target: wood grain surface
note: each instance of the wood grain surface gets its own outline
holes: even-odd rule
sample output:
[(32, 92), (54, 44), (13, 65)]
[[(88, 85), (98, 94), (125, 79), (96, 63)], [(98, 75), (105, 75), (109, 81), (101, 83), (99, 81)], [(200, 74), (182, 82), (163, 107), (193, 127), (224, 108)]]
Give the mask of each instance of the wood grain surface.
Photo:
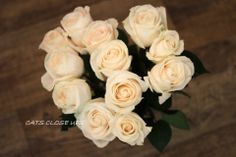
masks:
[[(120, 157), (124, 156), (135, 157), (155, 157), (159, 156), (164, 157), (207, 157), (211, 156), (218, 157), (236, 157), (236, 0), (200, 0), (196, 1), (182, 0), (173, 1), (155, 0), (82, 0), (78, 1), (60, 0), (47, 0), (43, 1), (29, 0), (1, 0), (0, 13), (0, 101), (0, 156), (17, 157), (56, 157), (60, 156), (69, 157), (75, 156), (80, 157)], [(91, 8), (91, 13), (94, 19), (103, 19), (114, 17), (121, 21), (128, 15), (129, 8), (136, 5), (149, 3), (158, 6), (162, 5), (166, 7), (168, 14), (169, 29), (176, 29), (185, 42), (185, 48), (190, 50), (199, 56), (211, 73), (192, 80), (186, 91), (191, 95), (191, 99), (181, 95), (174, 95), (174, 107), (183, 110), (187, 115), (191, 127), (191, 131), (185, 131), (174, 129), (172, 141), (163, 153), (158, 153), (147, 140), (142, 147), (137, 146), (131, 147), (116, 140), (112, 142), (105, 149), (100, 149), (94, 146), (94, 144), (83, 136), (79, 129), (74, 128), (67, 132), (61, 132), (59, 126), (28, 126), (24, 124), (28, 120), (58, 120), (60, 112), (53, 103), (50, 93), (43, 89), (40, 82), (40, 78), (45, 71), (43, 63), (45, 52), (38, 50), (38, 46), (46, 32), (58, 26), (63, 15), (73, 10), (77, 6), (89, 5)]]

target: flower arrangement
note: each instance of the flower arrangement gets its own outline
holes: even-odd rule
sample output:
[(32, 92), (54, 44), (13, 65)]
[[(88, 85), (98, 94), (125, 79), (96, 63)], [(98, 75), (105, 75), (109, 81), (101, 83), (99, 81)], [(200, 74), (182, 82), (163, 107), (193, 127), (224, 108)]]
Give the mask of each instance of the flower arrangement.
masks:
[[(101, 148), (107, 146), (109, 142), (117, 138), (121, 141), (131, 145), (143, 145), (146, 136), (158, 150), (162, 151), (171, 139), (171, 126), (182, 129), (188, 129), (189, 127), (183, 112), (171, 109), (172, 101), (172, 93), (179, 92), (185, 94), (181, 89), (184, 89), (192, 78), (207, 72), (200, 60), (192, 53), (184, 49), (184, 42), (180, 37), (177, 31), (173, 30), (168, 30), (167, 23), (166, 11), (164, 7), (155, 7), (148, 4), (132, 7), (128, 16), (123, 22), (124, 31), (118, 28), (118, 21), (113, 18), (105, 20), (93, 20), (90, 14), (90, 9), (88, 6), (75, 8), (74, 11), (63, 17), (60, 26), (46, 33), (39, 47), (41, 49), (47, 52), (44, 62), (46, 72), (41, 78), (42, 85), (47, 90), (52, 92), (52, 97), (55, 104), (58, 108), (62, 110), (62, 119), (77, 123), (70, 123), (62, 126), (62, 130), (66, 130), (70, 127), (77, 126), (81, 130), (85, 137), (93, 141), (95, 145)], [(129, 39), (125, 31), (128, 33), (132, 40)], [(161, 118), (157, 118), (155, 114), (159, 114)]]

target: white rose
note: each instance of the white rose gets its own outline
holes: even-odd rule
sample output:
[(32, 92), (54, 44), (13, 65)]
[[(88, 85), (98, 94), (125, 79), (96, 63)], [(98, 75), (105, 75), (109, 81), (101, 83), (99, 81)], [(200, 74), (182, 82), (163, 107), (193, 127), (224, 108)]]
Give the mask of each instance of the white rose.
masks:
[(139, 104), (142, 99), (142, 92), (146, 91), (148, 87), (145, 82), (141, 80), (141, 78), (137, 75), (128, 71), (118, 71), (113, 74), (107, 79), (106, 86), (105, 100), (108, 108), (118, 113), (127, 113), (133, 110), (137, 104)]
[(113, 134), (119, 138), (119, 140), (120, 140), (129, 144), (133, 146), (134, 145), (143, 145), (145, 137), (149, 134), (152, 128), (153, 127), (147, 127), (145, 122), (144, 122), (142, 118), (141, 118), (135, 113), (132, 112), (127, 114), (121, 115), (117, 115), (113, 123), (112, 130)]
[(114, 71), (121, 70), (128, 70), (130, 66), (132, 58), (128, 53), (128, 49), (124, 42), (120, 40), (114, 40), (110, 41), (100, 45), (91, 55), (90, 62), (92, 68), (98, 78), (102, 80), (106, 80), (106, 78), (110, 76)]
[(118, 33), (117, 29), (118, 23), (116, 19), (110, 18), (112, 19), (110, 19), (103, 21), (95, 21), (91, 22), (85, 30), (83, 35), (82, 42), (85, 46), (87, 51), (90, 53), (99, 45), (102, 43), (116, 39), (118, 37)]
[(167, 29), (167, 25), (166, 12), (164, 7), (158, 7), (156, 8), (151, 5), (146, 5), (136, 6), (130, 9), (130, 11), (129, 15), (123, 22), (124, 27), (133, 40), (139, 47), (144, 48), (150, 46), (156, 37), (158, 37), (161, 31)]
[(87, 6), (83, 7), (78, 7), (74, 9), (74, 11), (64, 16), (61, 22), (62, 27), (63, 27), (71, 38), (72, 41), (70, 45), (71, 46), (75, 49), (81, 53), (84, 53), (83, 50), (85, 48), (81, 41), (85, 28), (92, 22), (92, 18), (90, 14), (90, 8)]
[(48, 53), (54, 52), (60, 50), (68, 49), (69, 47), (69, 43), (66, 35), (63, 29), (59, 27), (56, 28), (46, 33), (43, 39), (43, 40), (39, 46), (39, 48), (47, 52)]
[(171, 55), (179, 55), (183, 52), (184, 48), (184, 44), (183, 40), (180, 40), (179, 35), (176, 31), (169, 31), (169, 30), (161, 33), (159, 37), (156, 38), (152, 44), (148, 53), (146, 54), (148, 59), (156, 63), (160, 62), (162, 60), (167, 57)]
[(112, 112), (107, 109), (105, 105), (104, 99), (98, 99), (100, 98), (87, 102), (84, 106), (81, 113), (75, 115), (77, 119), (79, 122), (78, 126), (82, 131), (85, 137), (92, 140), (97, 146), (101, 148), (106, 146), (109, 142), (113, 140), (115, 137), (112, 133), (111, 129), (111, 121), (112, 123), (114, 117)]
[(57, 83), (59, 81), (74, 77), (78, 77), (81, 76), (84, 70), (84, 65), (83, 60), (79, 57), (77, 53), (70, 49), (66, 49), (68, 50), (49, 53), (47, 54), (44, 61), (44, 65), (46, 69), (47, 72), (42, 76), (41, 81), (44, 88), (50, 91), (51, 90), (52, 90), (56, 82)]
[(77, 112), (81, 106), (82, 105), (86, 103), (87, 101), (91, 99), (91, 93), (90, 88), (86, 82), (84, 81), (86, 80), (78, 79), (70, 79), (72, 80), (62, 81), (56, 84), (52, 94), (52, 97), (55, 104), (58, 108), (62, 109), (62, 112), (66, 114), (69, 114)]
[(184, 56), (172, 56), (165, 59), (161, 62), (155, 65), (148, 74), (148, 77), (143, 78), (149, 85), (150, 89), (163, 94), (160, 98), (159, 100), (161, 104), (167, 99), (171, 96), (169, 92), (183, 89), (188, 83), (191, 79), (194, 73), (194, 66), (191, 60), (188, 58)]

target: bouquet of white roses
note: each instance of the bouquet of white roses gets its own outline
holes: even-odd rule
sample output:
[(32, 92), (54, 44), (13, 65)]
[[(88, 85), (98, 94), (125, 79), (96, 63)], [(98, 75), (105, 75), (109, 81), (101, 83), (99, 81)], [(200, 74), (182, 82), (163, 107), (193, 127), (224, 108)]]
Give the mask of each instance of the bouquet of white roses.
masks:
[[(63, 131), (76, 125), (88, 139), (92, 140), (97, 147), (104, 147), (117, 137), (120, 140), (131, 145), (142, 145), (146, 136), (156, 148), (162, 151), (169, 141), (171, 136), (171, 126), (183, 129), (189, 129), (184, 114), (178, 110), (171, 110), (171, 95), (175, 92), (180, 92), (189, 82), (192, 78), (201, 74), (207, 72), (199, 59), (191, 52), (184, 50), (184, 43), (179, 36), (178, 32), (174, 30), (168, 30), (167, 25), (166, 12), (164, 7), (155, 7), (151, 5), (143, 5), (131, 8), (128, 17), (123, 21), (124, 31), (118, 28), (118, 21), (113, 18), (105, 20), (93, 20), (91, 16), (89, 7), (78, 7), (72, 12), (63, 17), (60, 26), (48, 32), (41, 43), (39, 48), (47, 52), (44, 62), (46, 73), (42, 76), (41, 81), (44, 88), (52, 92), (52, 97), (55, 104), (58, 108), (62, 110), (62, 119), (80, 123), (72, 123), (62, 126)], [(154, 116), (157, 114), (163, 115), (159, 119)], [(132, 41), (128, 39), (125, 30), (131, 38)]]

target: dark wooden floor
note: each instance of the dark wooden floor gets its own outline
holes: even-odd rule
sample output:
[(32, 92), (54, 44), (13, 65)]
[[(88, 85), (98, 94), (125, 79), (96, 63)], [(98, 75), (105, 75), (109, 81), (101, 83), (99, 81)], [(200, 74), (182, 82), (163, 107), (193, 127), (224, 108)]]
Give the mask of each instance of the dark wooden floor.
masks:
[[(0, 156), (16, 157), (57, 157), (61, 156), (68, 157), (74, 156), (81, 157), (107, 157), (119, 157), (123, 156), (136, 157), (152, 157), (156, 156), (169, 157), (207, 157), (211, 156), (218, 157), (236, 157), (236, 0), (199, 0), (195, 1), (185, 0), (177, 0), (173, 1), (161, 0), (83, 0), (78, 1), (60, 0), (49, 0), (45, 1), (29, 0), (1, 0), (0, 13)], [(157, 6), (162, 5), (167, 8), (169, 24), (170, 28), (177, 29), (182, 37), (185, 41), (185, 48), (194, 51), (202, 60), (206, 66), (211, 72), (211, 74), (202, 76), (192, 81), (187, 90), (191, 96), (191, 99), (177, 94), (174, 99), (175, 108), (180, 108), (187, 114), (191, 127), (191, 131), (182, 131), (175, 129), (172, 141), (164, 153), (159, 153), (146, 141), (145, 145), (141, 147), (131, 147), (116, 140), (112, 142), (109, 146), (103, 149), (96, 148), (90, 141), (85, 138), (77, 128), (72, 129), (68, 132), (60, 132), (59, 126), (25, 126), (25, 120), (57, 120), (60, 113), (54, 105), (51, 98), (51, 94), (47, 92), (41, 87), (40, 78), (45, 71), (43, 65), (44, 53), (38, 49), (38, 45), (47, 31), (57, 26), (62, 16), (68, 12), (72, 11), (74, 7), (81, 5), (90, 5), (92, 14), (95, 19), (105, 19), (111, 17), (115, 17), (122, 21), (128, 14), (128, 9), (136, 4), (150, 3)]]

